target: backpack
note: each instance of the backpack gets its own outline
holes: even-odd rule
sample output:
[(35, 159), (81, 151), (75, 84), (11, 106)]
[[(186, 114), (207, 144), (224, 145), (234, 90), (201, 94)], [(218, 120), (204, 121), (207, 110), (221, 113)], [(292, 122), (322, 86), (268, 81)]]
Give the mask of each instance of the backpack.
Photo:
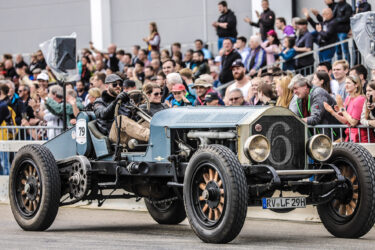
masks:
[[(4, 128), (0, 130), (0, 140), (11, 140), (15, 139), (18, 132), (18, 128)], [(9, 111), (9, 113), (7, 117), (0, 125), (1, 126), (16, 126), (15, 117), (16, 119), (16, 114), (14, 110), (9, 106), (7, 106)]]

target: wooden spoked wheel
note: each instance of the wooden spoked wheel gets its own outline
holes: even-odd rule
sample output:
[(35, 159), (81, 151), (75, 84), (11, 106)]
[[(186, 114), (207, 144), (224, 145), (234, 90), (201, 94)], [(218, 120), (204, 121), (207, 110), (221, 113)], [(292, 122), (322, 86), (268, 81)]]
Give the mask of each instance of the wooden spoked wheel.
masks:
[(19, 209), (25, 217), (33, 215), (39, 207), (42, 191), (39, 171), (35, 166), (33, 162), (29, 161), (24, 161), (19, 168), (17, 179), (16, 194), (16, 199)]
[(213, 224), (219, 221), (223, 213), (225, 205), (225, 188), (223, 182), (223, 180), (218, 171), (213, 165), (208, 163), (201, 166), (196, 173), (194, 182), (196, 186), (195, 191), (196, 197), (197, 211), (203, 221), (207, 222), (209, 224)]
[(332, 206), (335, 211), (338, 215), (343, 217), (350, 216), (354, 213), (357, 207), (359, 200), (359, 185), (356, 173), (354, 172), (353, 168), (348, 165), (342, 165), (340, 168), (342, 174), (346, 179), (350, 181), (352, 187), (350, 192), (344, 201), (340, 201), (336, 199), (332, 201)]

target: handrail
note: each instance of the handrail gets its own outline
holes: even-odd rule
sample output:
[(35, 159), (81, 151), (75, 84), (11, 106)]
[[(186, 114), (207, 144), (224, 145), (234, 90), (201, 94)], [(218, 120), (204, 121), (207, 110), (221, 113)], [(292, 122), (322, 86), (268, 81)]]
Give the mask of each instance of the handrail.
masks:
[(0, 129), (63, 129), (63, 127), (57, 126), (0, 126)]
[[(334, 47), (338, 45), (346, 43), (353, 40), (353, 38), (349, 38), (338, 42), (321, 47), (318, 48), (311, 51), (305, 52), (294, 57), (293, 59), (297, 59), (314, 54), (332, 47)], [(263, 70), (262, 71), (270, 67), (272, 67), (285, 62), (285, 60), (281, 60), (271, 65), (267, 65), (259, 69), (259, 70)], [(227, 83), (216, 88), (213, 89), (217, 91), (218, 91), (227, 87), (235, 82), (235, 80), (234, 80)], [(248, 76), (250, 76), (249, 72), (247, 75)]]

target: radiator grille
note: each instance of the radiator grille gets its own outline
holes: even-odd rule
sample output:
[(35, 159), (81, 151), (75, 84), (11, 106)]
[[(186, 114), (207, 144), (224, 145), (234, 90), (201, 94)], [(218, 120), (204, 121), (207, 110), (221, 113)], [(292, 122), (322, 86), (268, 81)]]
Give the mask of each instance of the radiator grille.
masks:
[(293, 116), (262, 116), (259, 120), (252, 124), (251, 130), (253, 135), (256, 134), (261, 134), (267, 137), (271, 144), (271, 152), (269, 158), (263, 163), (275, 167), (273, 168), (281, 170), (286, 169), (303, 169), (305, 166), (306, 157), (305, 148), (305, 126)]

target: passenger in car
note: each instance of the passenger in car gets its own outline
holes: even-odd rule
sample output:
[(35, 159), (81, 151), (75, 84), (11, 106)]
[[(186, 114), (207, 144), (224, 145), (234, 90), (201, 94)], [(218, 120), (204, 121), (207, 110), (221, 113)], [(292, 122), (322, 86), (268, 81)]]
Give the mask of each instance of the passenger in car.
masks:
[(147, 105), (145, 104), (140, 105), (140, 108), (150, 115), (151, 117), (156, 113), (162, 110), (169, 108), (168, 104), (162, 103), (161, 102), (162, 92), (161, 88), (158, 84), (154, 83), (148, 83), (143, 86), (143, 91), (147, 96), (149, 100), (150, 104), (150, 111), (147, 110)]

